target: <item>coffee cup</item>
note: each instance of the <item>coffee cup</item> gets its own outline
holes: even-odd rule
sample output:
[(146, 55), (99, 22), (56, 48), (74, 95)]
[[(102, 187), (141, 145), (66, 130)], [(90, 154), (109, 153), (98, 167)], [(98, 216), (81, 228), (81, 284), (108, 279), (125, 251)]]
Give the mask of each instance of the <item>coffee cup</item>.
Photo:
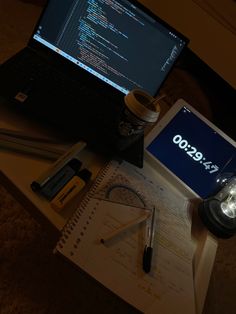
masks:
[(124, 101), (125, 105), (121, 117), (118, 128), (120, 135), (125, 136), (129, 136), (142, 133), (147, 126), (154, 124), (157, 120), (160, 113), (160, 107), (158, 103), (158, 99), (153, 97), (146, 92), (142, 90), (138, 89), (134, 89), (124, 96)]

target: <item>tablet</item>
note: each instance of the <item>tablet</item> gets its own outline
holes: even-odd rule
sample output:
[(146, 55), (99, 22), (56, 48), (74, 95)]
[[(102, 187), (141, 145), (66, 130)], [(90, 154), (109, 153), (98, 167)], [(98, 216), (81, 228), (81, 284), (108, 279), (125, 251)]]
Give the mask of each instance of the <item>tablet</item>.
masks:
[(183, 99), (179, 99), (163, 117), (145, 138), (145, 155), (155, 163), (160, 164), (183, 185), (193, 192), (194, 195), (204, 199), (209, 197), (215, 194), (226, 180), (236, 173), (236, 142), (229, 137), (212, 123), (208, 120)]

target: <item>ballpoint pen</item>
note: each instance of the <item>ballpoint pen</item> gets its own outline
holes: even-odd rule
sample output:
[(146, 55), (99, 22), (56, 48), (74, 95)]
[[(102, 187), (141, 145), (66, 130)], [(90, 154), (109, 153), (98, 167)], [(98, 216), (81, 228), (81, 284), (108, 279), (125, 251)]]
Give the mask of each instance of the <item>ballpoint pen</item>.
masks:
[(153, 251), (154, 238), (156, 226), (155, 218), (155, 214), (156, 210), (155, 205), (152, 210), (152, 213), (151, 218), (147, 221), (146, 230), (146, 244), (144, 249), (143, 258), (143, 269), (146, 273), (150, 272), (151, 268), (152, 259)]

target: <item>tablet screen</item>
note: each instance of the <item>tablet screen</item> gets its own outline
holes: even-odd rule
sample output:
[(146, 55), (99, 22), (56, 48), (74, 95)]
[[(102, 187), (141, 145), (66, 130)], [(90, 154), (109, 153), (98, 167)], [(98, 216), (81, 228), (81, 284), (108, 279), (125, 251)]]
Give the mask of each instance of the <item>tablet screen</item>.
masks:
[(150, 142), (146, 148), (147, 152), (157, 159), (201, 197), (204, 198), (208, 197), (216, 192), (223, 177), (231, 175), (236, 171), (236, 147), (231, 143), (211, 126), (201, 119), (201, 115), (197, 115), (184, 105), (174, 116), (154, 139)]

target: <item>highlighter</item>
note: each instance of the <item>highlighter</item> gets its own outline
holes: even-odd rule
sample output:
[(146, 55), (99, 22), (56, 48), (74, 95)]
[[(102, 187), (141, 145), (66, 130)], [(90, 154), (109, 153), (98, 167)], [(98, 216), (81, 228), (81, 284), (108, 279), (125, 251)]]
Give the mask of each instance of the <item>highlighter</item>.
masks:
[(86, 143), (82, 141), (80, 141), (72, 146), (68, 151), (64, 154), (46, 171), (37, 179), (31, 183), (31, 187), (33, 191), (40, 191), (56, 174), (72, 160), (74, 159), (78, 159), (78, 156), (81, 151), (86, 147)]
[(56, 175), (51, 178), (42, 188), (39, 192), (47, 199), (50, 201), (55, 197), (58, 193), (71, 179), (79, 170), (82, 164), (82, 162), (77, 159), (72, 159), (60, 170), (56, 173)]
[(91, 172), (87, 169), (85, 168), (78, 172), (78, 174), (74, 176), (52, 200), (50, 204), (53, 209), (59, 212), (60, 211), (74, 198), (80, 193), (89, 181), (91, 177)]

